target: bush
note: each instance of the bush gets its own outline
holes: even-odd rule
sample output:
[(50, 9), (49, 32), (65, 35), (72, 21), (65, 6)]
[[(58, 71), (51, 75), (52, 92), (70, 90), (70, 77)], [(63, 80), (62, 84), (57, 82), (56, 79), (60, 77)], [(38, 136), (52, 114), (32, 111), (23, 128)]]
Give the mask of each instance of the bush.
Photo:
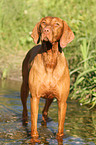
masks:
[[(80, 103), (83, 104), (87, 104), (91, 105), (91, 109), (92, 108), (96, 105), (96, 49), (90, 51), (89, 48), (91, 49), (90, 46), (91, 48), (90, 44), (92, 43), (87, 43), (86, 39), (84, 39), (80, 48), (81, 48), (82, 60), (84, 60), (80, 63), (79, 64), (78, 69), (77, 67), (75, 72), (79, 71), (78, 72), (78, 75), (76, 79), (76, 81), (73, 86), (74, 89), (73, 96), (72, 98), (77, 99), (79, 99)], [(96, 41), (95, 42), (96, 44)], [(71, 88), (72, 90), (72, 87)]]

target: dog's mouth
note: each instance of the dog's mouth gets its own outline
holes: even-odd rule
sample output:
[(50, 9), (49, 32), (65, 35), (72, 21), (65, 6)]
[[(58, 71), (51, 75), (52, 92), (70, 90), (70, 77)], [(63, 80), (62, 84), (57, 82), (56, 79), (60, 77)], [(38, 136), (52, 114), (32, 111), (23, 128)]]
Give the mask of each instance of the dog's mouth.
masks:
[(41, 41), (48, 44), (52, 44), (52, 41), (47, 38), (49, 37), (44, 37), (46, 38), (41, 39)]
[(48, 37), (44, 37), (43, 40), (44, 41), (49, 41)]
[(44, 41), (52, 43), (52, 34), (50, 33), (51, 34), (46, 34), (42, 33), (41, 36), (41, 41), (43, 42)]

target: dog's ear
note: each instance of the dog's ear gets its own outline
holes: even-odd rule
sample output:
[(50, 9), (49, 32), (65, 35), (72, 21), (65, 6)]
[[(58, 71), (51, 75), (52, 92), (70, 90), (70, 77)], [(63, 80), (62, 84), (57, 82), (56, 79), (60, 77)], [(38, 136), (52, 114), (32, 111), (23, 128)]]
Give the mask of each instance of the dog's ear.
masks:
[(67, 46), (67, 44), (71, 42), (74, 38), (74, 34), (70, 28), (64, 20), (63, 23), (63, 30), (62, 35), (60, 39), (60, 47), (63, 48)]
[(40, 22), (38, 22), (33, 29), (31, 36), (33, 39), (35, 44), (38, 44), (39, 42), (39, 34), (40, 36), (39, 31)]

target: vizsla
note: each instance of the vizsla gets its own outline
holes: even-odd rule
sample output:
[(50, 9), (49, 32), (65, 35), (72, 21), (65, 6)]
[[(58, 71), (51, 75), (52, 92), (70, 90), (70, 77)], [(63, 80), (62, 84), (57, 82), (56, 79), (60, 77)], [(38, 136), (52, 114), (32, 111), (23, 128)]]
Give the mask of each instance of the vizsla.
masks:
[(44, 122), (46, 122), (48, 117), (48, 110), (53, 100), (53, 98), (56, 98), (58, 102), (58, 129), (57, 138), (61, 137), (65, 134), (63, 132), (64, 128), (64, 124), (67, 105), (66, 101), (69, 93), (70, 85), (70, 79), (68, 65), (62, 49), (63, 48), (74, 39), (74, 35), (73, 33), (65, 21), (61, 20), (60, 18), (54, 17), (48, 17), (50, 16), (43, 18), (42, 17), (41, 21), (36, 24), (34, 28), (31, 36), (36, 44), (41, 40), (41, 45), (37, 45), (32, 48), (27, 54), (23, 62), (22, 71), (23, 80), (21, 88), (21, 98), (23, 106), (23, 121), (26, 122), (28, 118), (27, 109), (27, 108), (26, 104), (29, 91), (30, 91), (31, 95), (31, 100), (30, 98), (31, 104), (31, 135), (34, 140), (39, 137), (38, 136), (37, 128), (38, 110), (40, 97), (42, 97), (46, 99), (45, 107), (44, 108), (42, 112), (42, 117)]

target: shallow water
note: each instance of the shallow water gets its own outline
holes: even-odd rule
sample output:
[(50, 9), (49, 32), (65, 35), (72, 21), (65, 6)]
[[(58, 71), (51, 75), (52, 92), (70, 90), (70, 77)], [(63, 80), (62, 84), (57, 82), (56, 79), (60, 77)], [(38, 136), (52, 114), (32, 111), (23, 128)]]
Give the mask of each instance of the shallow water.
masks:
[[(57, 142), (56, 137), (56, 133), (58, 129), (58, 107), (56, 102), (53, 102), (53, 103), (50, 108), (49, 112), (49, 116), (52, 120), (51, 121), (47, 123), (47, 127), (46, 128), (41, 125), (42, 117), (41, 113), (44, 105), (45, 100), (41, 98), (39, 106), (38, 125), (38, 130), (40, 137), (41, 141), (41, 145), (47, 145), (45, 144), (54, 145), (83, 145), (81, 144), (90, 145), (95, 145), (96, 143), (96, 110), (90, 111), (92, 110), (88, 110), (85, 106), (80, 106), (79, 103), (73, 100), (68, 99), (68, 104), (66, 116), (64, 134), (65, 132), (65, 137), (62, 142)], [(5, 81), (0, 81), (0, 145), (25, 145), (30, 144), (30, 138), (31, 138), (30, 134), (31, 130), (30, 113), (30, 96), (28, 99), (29, 122), (27, 127), (22, 126), (22, 107), (20, 99), (20, 87), (21, 83), (16, 81), (12, 81), (4, 80)]]

